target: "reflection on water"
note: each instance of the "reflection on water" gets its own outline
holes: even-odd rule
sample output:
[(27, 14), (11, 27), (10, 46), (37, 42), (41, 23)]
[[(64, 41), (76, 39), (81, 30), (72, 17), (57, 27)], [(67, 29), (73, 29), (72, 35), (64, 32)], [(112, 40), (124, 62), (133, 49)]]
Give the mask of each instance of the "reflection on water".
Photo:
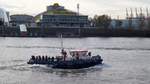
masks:
[(104, 60), (104, 64), (102, 65), (98, 65), (93, 67), (82, 69), (74, 69), (70, 70), (58, 69), (52, 69), (51, 67), (43, 65), (29, 65), (26, 63), (29, 59), (31, 55), (40, 55), (55, 56), (60, 54), (60, 39), (56, 38), (0, 38), (0, 84), (100, 84), (149, 84), (150, 82), (149, 77), (150, 79), (150, 66), (149, 68), (150, 60), (150, 39), (148, 38), (63, 38), (65, 50), (69, 51), (71, 49), (81, 48), (85, 49), (89, 49), (92, 53), (93, 55), (97, 55), (97, 54), (101, 55)]

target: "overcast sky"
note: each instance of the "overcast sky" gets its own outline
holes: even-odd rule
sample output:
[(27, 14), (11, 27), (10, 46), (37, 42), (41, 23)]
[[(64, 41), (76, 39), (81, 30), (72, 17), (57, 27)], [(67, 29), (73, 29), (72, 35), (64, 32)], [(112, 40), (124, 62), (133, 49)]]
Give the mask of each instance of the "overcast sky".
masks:
[(119, 17), (122, 18), (124, 17), (126, 13), (125, 12), (126, 8), (133, 8), (133, 9), (142, 7), (144, 12), (146, 8), (150, 8), (150, 0), (0, 0), (0, 8), (2, 8), (10, 12), (10, 14), (26, 14), (35, 15), (41, 12), (46, 10), (46, 6), (51, 5), (56, 2), (63, 6), (65, 6), (65, 8), (70, 10), (77, 11), (77, 7), (76, 6), (78, 2), (80, 5), (80, 13), (83, 14), (91, 16), (91, 17), (95, 15), (95, 14), (99, 15), (106, 14), (110, 15), (114, 18), (117, 18), (117, 16), (121, 16)]

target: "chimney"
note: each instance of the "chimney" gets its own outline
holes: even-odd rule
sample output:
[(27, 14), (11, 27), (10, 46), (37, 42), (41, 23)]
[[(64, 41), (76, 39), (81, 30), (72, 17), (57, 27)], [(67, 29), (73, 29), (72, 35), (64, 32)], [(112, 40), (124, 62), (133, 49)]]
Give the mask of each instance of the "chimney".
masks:
[(80, 8), (80, 4), (78, 2), (77, 7), (77, 14), (79, 15)]

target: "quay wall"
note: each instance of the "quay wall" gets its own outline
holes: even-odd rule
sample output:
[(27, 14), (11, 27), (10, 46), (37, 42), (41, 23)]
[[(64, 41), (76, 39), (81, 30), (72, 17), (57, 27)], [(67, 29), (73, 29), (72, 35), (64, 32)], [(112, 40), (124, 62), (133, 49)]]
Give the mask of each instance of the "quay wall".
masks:
[(27, 32), (21, 32), (19, 27), (9, 27), (1, 26), (0, 29), (0, 37), (58, 37), (59, 34), (63, 34), (63, 36), (68, 37), (150, 37), (150, 30), (139, 30), (119, 29), (115, 29), (99, 28), (60, 28), (62, 27), (58, 28), (51, 28), (53, 27), (49, 28), (35, 27), (29, 27), (27, 28)]

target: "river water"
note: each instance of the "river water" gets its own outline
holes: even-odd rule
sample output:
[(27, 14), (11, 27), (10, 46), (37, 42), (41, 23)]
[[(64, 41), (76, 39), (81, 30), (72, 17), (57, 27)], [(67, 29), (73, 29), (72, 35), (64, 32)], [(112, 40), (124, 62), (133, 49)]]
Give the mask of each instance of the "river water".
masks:
[(25, 63), (29, 60), (29, 59), (31, 55), (42, 55), (55, 56), (60, 54), (60, 39), (58, 38), (0, 38), (0, 84), (150, 84), (150, 38), (65, 38), (63, 39), (64, 45), (67, 51), (73, 49), (87, 49), (92, 52), (93, 55), (97, 55), (97, 54), (101, 55), (104, 60), (103, 65), (99, 65), (92, 67), (84, 69), (73, 70), (53, 69), (49, 67), (45, 66), (37, 65), (29, 65)]

